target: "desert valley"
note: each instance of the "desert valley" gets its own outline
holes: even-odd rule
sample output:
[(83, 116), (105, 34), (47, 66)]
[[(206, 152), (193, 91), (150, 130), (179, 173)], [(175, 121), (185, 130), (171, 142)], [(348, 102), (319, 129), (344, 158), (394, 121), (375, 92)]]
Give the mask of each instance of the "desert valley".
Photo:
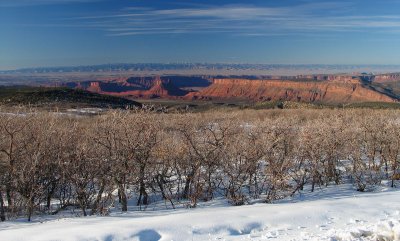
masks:
[(157, 99), (155, 98), (168, 99), (199, 100), (246, 100), (255, 102), (277, 100), (285, 101), (308, 102), (333, 103), (366, 102), (394, 102), (399, 98), (397, 93), (390, 93), (389, 88), (378, 89), (374, 87), (381, 84), (385, 87), (391, 84), (400, 82), (400, 74), (392, 75), (368, 76), (357, 76), (345, 75), (296, 76), (289, 79), (282, 79), (282, 76), (275, 79), (257, 79), (260, 77), (255, 77), (255, 79), (221, 77), (211, 78), (183, 76), (145, 77), (121, 78), (102, 81), (71, 82), (61, 84), (69, 87), (82, 89), (97, 93), (132, 98)]

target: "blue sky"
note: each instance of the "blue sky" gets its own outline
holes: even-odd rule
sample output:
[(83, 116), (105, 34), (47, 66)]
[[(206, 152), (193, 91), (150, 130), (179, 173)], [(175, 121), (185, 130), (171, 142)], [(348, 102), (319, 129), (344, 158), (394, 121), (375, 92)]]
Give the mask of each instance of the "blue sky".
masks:
[(400, 64), (400, 1), (396, 0), (253, 0), (241, 1), (211, 0), (170, 1), (164, 0), (0, 0), (0, 69), (11, 69), (24, 67), (100, 64), (106, 63), (171, 62), (194, 62), (313, 64)]

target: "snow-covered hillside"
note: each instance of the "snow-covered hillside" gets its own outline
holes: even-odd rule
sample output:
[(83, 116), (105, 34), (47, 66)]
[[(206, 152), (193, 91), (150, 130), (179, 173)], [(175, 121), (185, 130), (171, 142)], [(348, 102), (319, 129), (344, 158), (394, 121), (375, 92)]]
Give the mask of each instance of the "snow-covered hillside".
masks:
[(217, 200), (199, 205), (196, 209), (159, 210), (149, 207), (148, 211), (132, 211), (125, 214), (115, 213), (107, 217), (89, 217), (61, 218), (55, 219), (47, 217), (43, 217), (31, 223), (21, 221), (8, 222), (0, 224), (0, 240), (138, 240), (142, 241), (171, 240), (275, 240), (400, 240), (400, 191), (396, 189), (382, 190), (371, 193), (362, 193), (354, 191), (350, 185), (340, 185), (317, 190), (313, 194), (306, 191), (296, 197), (273, 204), (258, 203), (251, 205), (235, 207), (229, 206), (222, 200)]

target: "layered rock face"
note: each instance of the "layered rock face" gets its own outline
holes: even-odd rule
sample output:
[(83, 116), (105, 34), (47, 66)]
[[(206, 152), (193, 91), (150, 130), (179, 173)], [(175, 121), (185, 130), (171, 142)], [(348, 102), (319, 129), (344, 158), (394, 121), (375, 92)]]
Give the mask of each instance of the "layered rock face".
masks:
[(400, 81), (400, 74), (398, 73), (394, 74), (388, 74), (378, 75), (374, 76), (374, 77), (373, 81), (379, 83), (391, 82), (395, 82)]
[(283, 100), (290, 101), (313, 102), (336, 103), (359, 102), (395, 102), (392, 98), (364, 87), (358, 79), (335, 80), (327, 81), (293, 81), (271, 80), (256, 80), (234, 79), (215, 79), (212, 85), (196, 93), (191, 93), (186, 97), (194, 99), (242, 99), (256, 101)]
[(157, 97), (166, 98), (170, 97), (177, 96), (177, 97), (186, 95), (188, 92), (181, 89), (177, 87), (169, 81), (164, 82), (160, 79), (155, 82), (155, 83), (153, 87), (144, 93), (144, 95)]

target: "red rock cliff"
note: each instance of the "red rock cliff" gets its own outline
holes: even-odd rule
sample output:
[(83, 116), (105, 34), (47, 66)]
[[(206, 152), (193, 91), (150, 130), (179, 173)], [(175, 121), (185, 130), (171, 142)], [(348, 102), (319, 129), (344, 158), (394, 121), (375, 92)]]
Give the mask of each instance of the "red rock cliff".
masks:
[(251, 101), (274, 100), (283, 100), (292, 101), (313, 102), (337, 103), (356, 102), (395, 102), (392, 98), (369, 89), (362, 86), (359, 80), (355, 79), (324, 81), (308, 81), (264, 80), (227, 79), (215, 79), (212, 85), (196, 93), (189, 94), (187, 98), (200, 99), (227, 99), (231, 98), (253, 100)]

